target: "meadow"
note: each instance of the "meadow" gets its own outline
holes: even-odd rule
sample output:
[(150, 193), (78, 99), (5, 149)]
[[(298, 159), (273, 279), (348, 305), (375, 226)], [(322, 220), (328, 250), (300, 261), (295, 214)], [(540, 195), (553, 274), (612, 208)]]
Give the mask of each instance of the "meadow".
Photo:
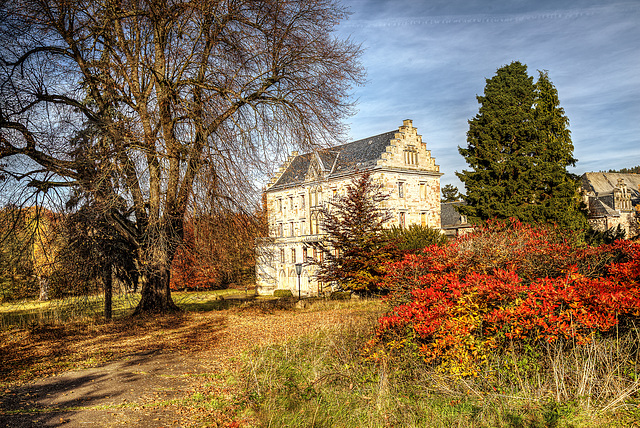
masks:
[[(41, 306), (35, 302), (0, 306), (3, 319), (0, 382), (5, 394), (31, 382), (78, 368), (103, 367), (136, 354), (157, 350), (194, 362), (209, 361), (204, 371), (190, 375), (190, 388), (171, 398), (144, 404), (159, 411), (157, 424), (172, 421), (181, 426), (392, 427), (624, 427), (640, 425), (640, 412), (634, 368), (639, 333), (635, 327), (623, 336), (596, 341), (567, 353), (560, 347), (532, 350), (513, 359), (514, 355), (497, 354), (483, 366), (483, 370), (477, 377), (457, 377), (425, 362), (418, 349), (403, 345), (381, 359), (364, 352), (378, 328), (378, 319), (390, 308), (379, 299), (355, 299), (348, 301), (313, 300), (304, 308), (295, 308), (295, 300), (223, 300), (237, 290), (194, 293), (175, 293), (175, 299), (184, 312), (153, 318), (129, 318), (134, 302), (133, 296), (118, 298), (118, 316), (109, 324), (101, 320), (99, 296), (77, 306), (68, 300)], [(64, 410), (73, 417), (92, 417), (107, 410), (132, 419), (141, 406), (104, 404), (99, 407), (79, 407)], [(609, 388), (611, 393), (603, 401), (590, 396), (594, 389)], [(2, 408), (5, 415), (35, 412), (26, 405), (17, 409)], [(582, 395), (552, 393), (582, 384)], [(38, 409), (39, 414), (62, 409)]]

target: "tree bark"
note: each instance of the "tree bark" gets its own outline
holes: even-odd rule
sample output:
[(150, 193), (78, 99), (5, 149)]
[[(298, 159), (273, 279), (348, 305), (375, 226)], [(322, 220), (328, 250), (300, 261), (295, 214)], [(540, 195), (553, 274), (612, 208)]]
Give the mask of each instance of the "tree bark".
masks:
[(112, 318), (112, 302), (113, 284), (113, 280), (112, 265), (108, 264), (105, 268), (103, 272), (104, 299), (104, 316), (106, 321), (110, 321)]
[(38, 279), (40, 289), (39, 300), (42, 301), (48, 301), (49, 299), (48, 293), (49, 289), (49, 279), (47, 276), (43, 275), (38, 275), (37, 279)]
[(165, 313), (178, 311), (179, 309), (172, 299), (169, 285), (170, 271), (168, 267), (151, 269), (141, 277), (142, 286), (141, 293), (141, 299), (134, 312), (134, 316), (149, 313)]

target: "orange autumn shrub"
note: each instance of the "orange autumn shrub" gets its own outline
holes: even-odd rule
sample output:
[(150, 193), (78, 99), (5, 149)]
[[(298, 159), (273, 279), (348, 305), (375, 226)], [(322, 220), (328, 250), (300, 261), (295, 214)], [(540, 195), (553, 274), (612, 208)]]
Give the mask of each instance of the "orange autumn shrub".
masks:
[(388, 300), (392, 307), (391, 311), (381, 318), (374, 339), (369, 343), (367, 351), (374, 358), (379, 352), (412, 343), (426, 362), (435, 364), (440, 371), (460, 376), (476, 376), (490, 353), (506, 349), (514, 340), (533, 344), (564, 339), (578, 344), (589, 340), (596, 334), (607, 334), (612, 328), (640, 315), (640, 244), (627, 241), (596, 247), (581, 245), (576, 237), (550, 227), (534, 227), (512, 221), (492, 224), (445, 247), (429, 247), (421, 254), (407, 255), (403, 260), (387, 265), (387, 274), (381, 286), (390, 292)]

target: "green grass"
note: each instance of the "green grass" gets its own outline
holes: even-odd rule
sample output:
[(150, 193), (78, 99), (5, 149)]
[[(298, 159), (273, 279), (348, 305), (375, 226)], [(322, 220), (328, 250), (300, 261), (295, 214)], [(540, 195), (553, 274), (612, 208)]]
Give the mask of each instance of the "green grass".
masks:
[[(42, 302), (35, 300), (25, 300), (14, 302), (7, 302), (0, 304), (0, 328), (19, 327), (27, 327), (39, 324), (57, 324), (72, 321), (84, 321), (102, 317), (104, 312), (104, 296), (95, 295), (92, 296), (69, 297)], [(139, 294), (119, 294), (113, 296), (112, 305), (113, 318), (118, 318), (131, 313), (139, 301)]]
[[(0, 328), (25, 327), (42, 324), (58, 324), (73, 321), (88, 321), (103, 318), (104, 310), (104, 295), (92, 295), (88, 296), (69, 297), (41, 302), (37, 300), (25, 300), (0, 303)], [(201, 291), (184, 291), (172, 293), (173, 300), (180, 308), (186, 311), (206, 311), (226, 309), (230, 306), (230, 302), (224, 299), (233, 296), (245, 296), (244, 292), (231, 289), (223, 290)], [(121, 294), (114, 294), (112, 302), (112, 313), (114, 319), (123, 317), (132, 313), (139, 301), (140, 293), (123, 293)]]

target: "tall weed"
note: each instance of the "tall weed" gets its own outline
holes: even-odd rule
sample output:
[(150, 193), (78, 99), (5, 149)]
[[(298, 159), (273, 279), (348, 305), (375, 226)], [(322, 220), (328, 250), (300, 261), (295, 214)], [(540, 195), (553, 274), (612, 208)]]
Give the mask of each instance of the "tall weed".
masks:
[[(530, 359), (522, 360), (518, 355), (499, 354), (487, 361), (486, 372), (477, 377), (465, 378), (441, 372), (419, 358), (419, 348), (410, 344), (398, 348), (375, 360), (364, 356), (362, 352), (375, 326), (375, 311), (368, 316), (352, 319), (342, 325), (320, 325), (316, 332), (285, 344), (258, 349), (243, 357), (243, 368), (239, 378), (241, 385), (239, 394), (257, 426), (318, 427), (538, 427), (589, 427), (614, 426), (627, 414), (624, 407), (613, 405), (605, 412), (597, 412), (593, 404), (589, 407), (584, 400), (556, 399), (553, 394), (555, 379), (547, 375), (554, 370), (553, 361), (543, 368), (537, 365), (553, 354), (553, 349), (530, 350)], [(584, 356), (576, 354), (555, 362), (555, 369), (566, 376), (564, 389), (579, 389), (581, 377), (590, 376), (598, 383), (614, 374), (598, 373), (585, 368)], [(627, 354), (621, 349), (618, 363), (611, 361), (612, 366), (619, 364)], [(601, 410), (604, 402), (598, 399)], [(629, 421), (637, 421), (632, 414)], [(514, 366), (519, 368), (514, 375)]]

